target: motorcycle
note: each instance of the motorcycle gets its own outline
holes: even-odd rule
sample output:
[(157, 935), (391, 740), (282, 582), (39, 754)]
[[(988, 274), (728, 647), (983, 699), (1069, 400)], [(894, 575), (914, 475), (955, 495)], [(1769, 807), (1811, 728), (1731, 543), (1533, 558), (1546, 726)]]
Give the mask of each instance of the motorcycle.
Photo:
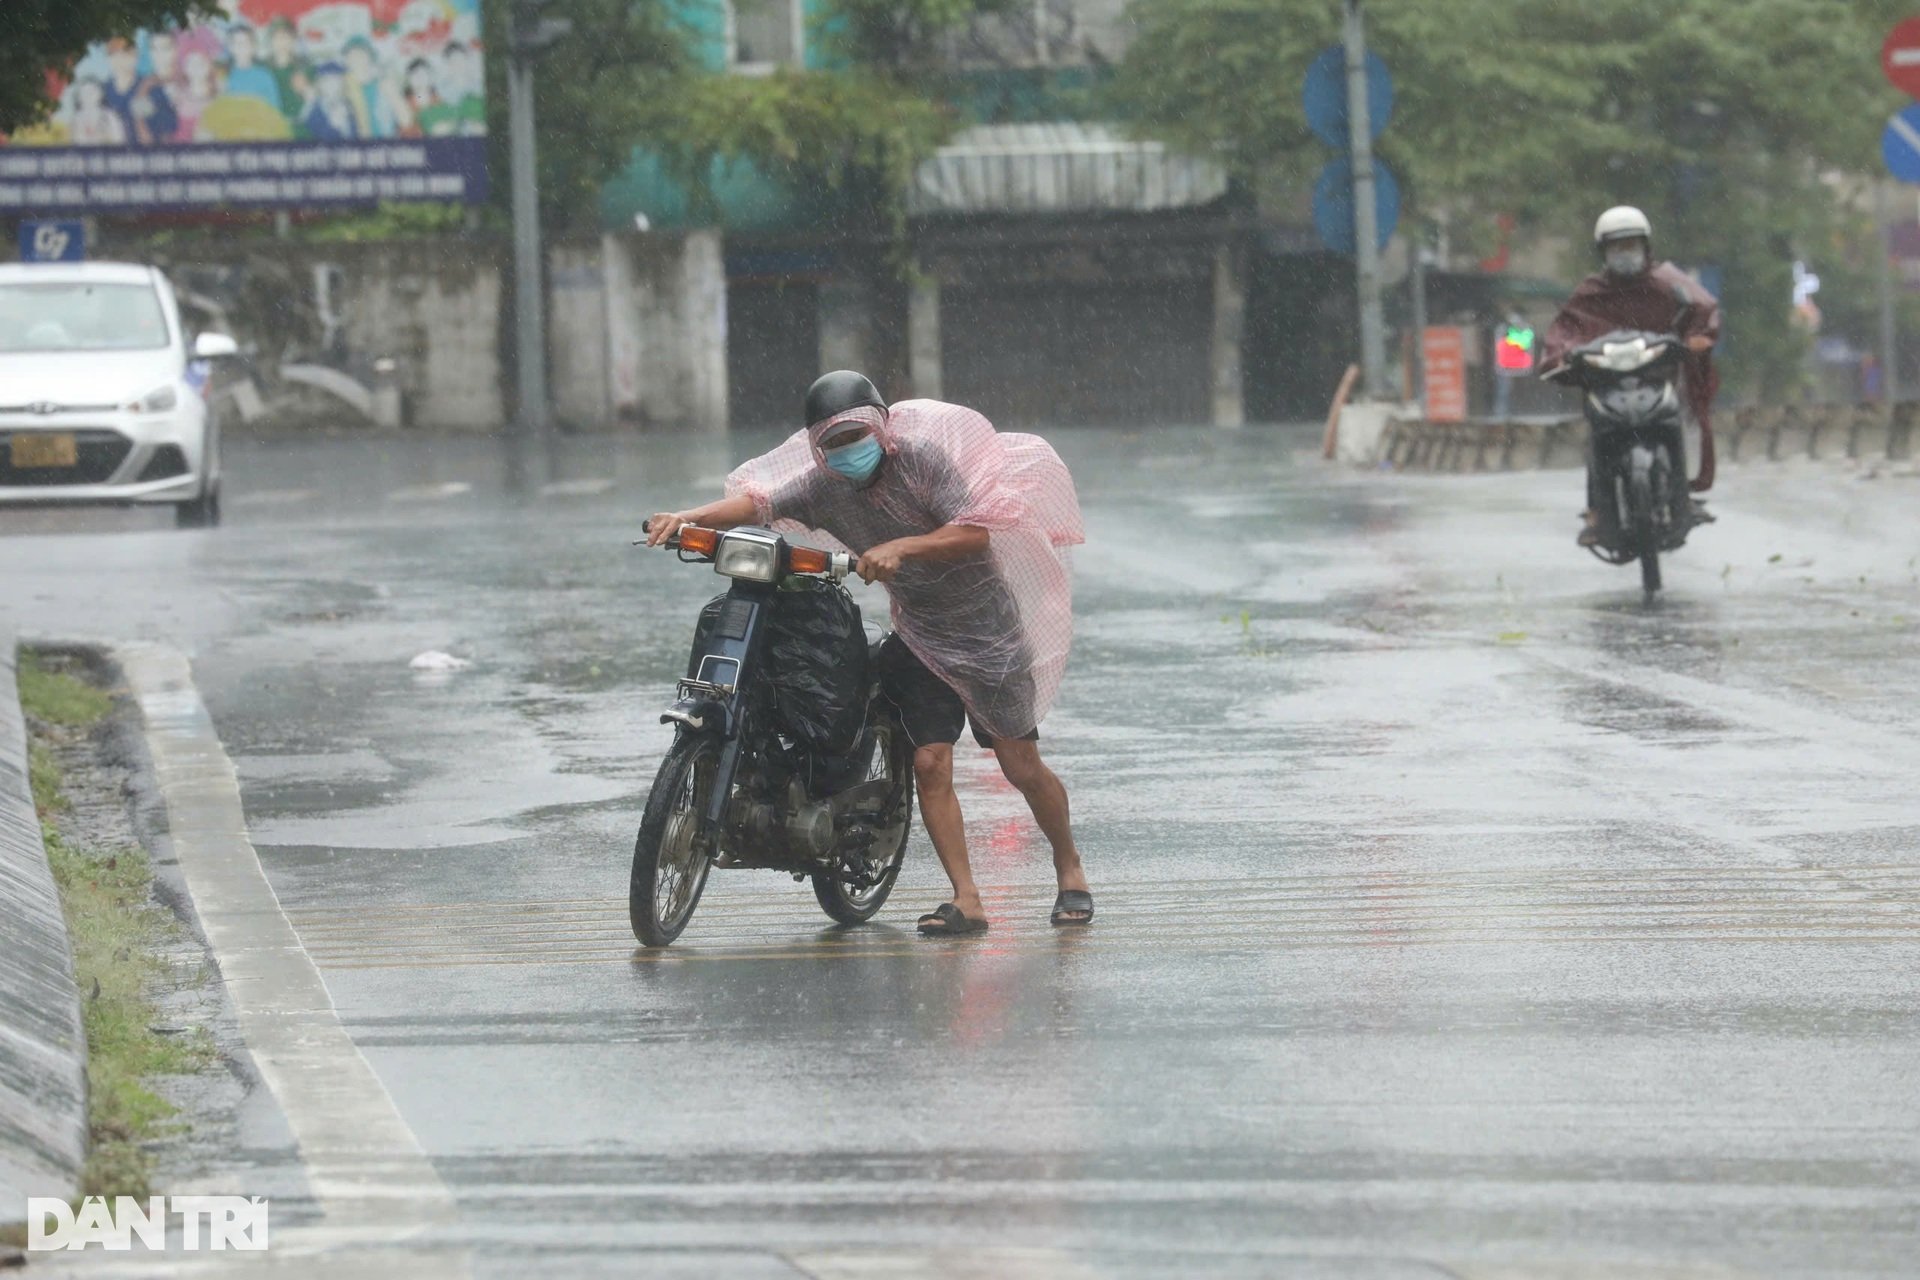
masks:
[(1660, 555), (1680, 549), (1693, 526), (1711, 519), (1695, 508), (1684, 492), (1684, 421), (1677, 383), (1684, 348), (1676, 335), (1620, 329), (1570, 351), (1564, 363), (1546, 377), (1580, 387), (1593, 444), (1592, 460), (1601, 493), (1612, 498), (1617, 533), (1610, 545), (1589, 547), (1600, 560), (1619, 566), (1639, 561), (1644, 592), (1651, 599), (1662, 587)]
[(686, 929), (713, 867), (773, 869), (810, 881), (819, 904), (833, 920), (850, 925), (869, 920), (887, 900), (902, 864), (913, 812), (912, 748), (892, 706), (878, 691), (877, 640), (867, 641), (857, 606), (840, 583), (858, 566), (854, 556), (797, 545), (770, 529), (744, 526), (726, 532), (686, 525), (664, 544), (684, 562), (711, 564), (730, 586), (703, 609), (676, 702), (660, 716), (675, 732), (643, 809), (630, 874), (629, 914), (636, 939), (649, 947), (667, 947)]

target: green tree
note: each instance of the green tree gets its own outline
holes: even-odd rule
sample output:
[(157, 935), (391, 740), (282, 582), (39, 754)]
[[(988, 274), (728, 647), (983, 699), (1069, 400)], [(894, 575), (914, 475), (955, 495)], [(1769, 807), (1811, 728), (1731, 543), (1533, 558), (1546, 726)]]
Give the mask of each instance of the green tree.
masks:
[[(1371, 42), (1394, 71), (1399, 101), (1380, 150), (1405, 181), (1415, 211), (1461, 215), (1514, 214), (1524, 233), (1567, 236), (1583, 250), (1569, 266), (1585, 270), (1584, 230), (1597, 210), (1621, 201), (1640, 204), (1655, 218), (1663, 252), (1723, 268), (1732, 335), (1729, 374), (1752, 393), (1780, 393), (1797, 375), (1803, 338), (1789, 317), (1791, 261), (1797, 246), (1825, 241), (1840, 207), (1825, 175), (1869, 172), (1883, 119), (1899, 100), (1878, 74), (1877, 54), (1885, 33), (1910, 7), (1909, 0), (1620, 0), (1599, 7), (1577, 0), (1447, 0), (1370, 0), (1366, 7)], [(1144, 128), (1227, 159), (1243, 177), (1285, 191), (1303, 188), (1328, 154), (1307, 132), (1297, 89), (1314, 54), (1338, 38), (1338, 0), (1141, 0), (1134, 11), (1142, 32), (1113, 86), (1114, 102)]]
[(798, 196), (828, 195), (838, 218), (834, 230), (850, 236), (869, 235), (898, 241), (905, 233), (907, 195), (917, 164), (951, 134), (956, 122), (951, 110), (887, 75), (847, 69), (809, 72), (783, 70), (766, 77), (718, 76), (706, 80), (682, 105), (686, 113), (666, 145), (673, 166), (708, 204), (703, 181), (713, 159), (745, 160)]
[(135, 30), (182, 23), (200, 6), (189, 0), (6, 0), (4, 15), (0, 15), (0, 133), (9, 133), (42, 120), (54, 104), (47, 77), (64, 75), (91, 44), (116, 35), (131, 35)]
[(1019, 0), (830, 0), (813, 24), (815, 36), (852, 67), (884, 71), (893, 75), (924, 74), (944, 69), (944, 39), (980, 19), (1013, 11)]
[(978, 19), (1008, 10), (1014, 0), (829, 0), (814, 17), (809, 35), (827, 52), (829, 69), (790, 71), (762, 79), (715, 77), (695, 103), (691, 148), (712, 148), (712, 154), (749, 161), (798, 194), (830, 192), (840, 235), (880, 240), (894, 271), (906, 271), (910, 254), (905, 213), (915, 171), (963, 122), (949, 103), (940, 42)]
[[(709, 183), (716, 161), (748, 162), (798, 195), (830, 194), (846, 234), (904, 241), (906, 196), (917, 164), (948, 136), (959, 123), (930, 78), (943, 36), (979, 16), (1005, 8), (1011, 0), (833, 0), (815, 18), (810, 35), (828, 54), (827, 70), (783, 69), (765, 77), (703, 72), (690, 50), (697, 33), (664, 0), (572, 0), (566, 10), (575, 31), (545, 54), (535, 73), (543, 218), (555, 230), (583, 229), (596, 223), (599, 188), (630, 162), (635, 146), (656, 152), (690, 193), (699, 216), (718, 216)], [(495, 173), (507, 172), (508, 119), (504, 83), (496, 83), (488, 94)], [(490, 47), (506, 48), (507, 5), (488, 6)], [(499, 182), (496, 202), (504, 209), (508, 192)]]
[[(663, 0), (569, 0), (551, 11), (572, 18), (575, 30), (539, 57), (534, 76), (542, 223), (554, 231), (583, 230), (597, 226), (599, 187), (627, 163), (636, 142), (688, 136), (684, 105), (696, 92), (697, 67), (688, 50), (688, 32)], [(503, 213), (509, 203), (509, 119), (506, 77), (510, 4), (489, 0), (483, 7), (489, 51), (488, 127), (495, 203)]]
[(915, 169), (963, 123), (946, 93), (951, 87), (942, 64), (942, 39), (980, 18), (1007, 11), (1015, 0), (828, 0), (811, 23), (810, 36), (827, 54), (826, 70), (786, 70), (767, 77), (707, 76), (684, 104), (677, 129), (667, 131), (665, 147), (681, 175), (697, 186), (714, 158), (749, 161), (797, 195), (828, 194), (838, 215), (833, 229), (849, 237), (879, 239), (896, 270), (908, 266), (907, 206)]

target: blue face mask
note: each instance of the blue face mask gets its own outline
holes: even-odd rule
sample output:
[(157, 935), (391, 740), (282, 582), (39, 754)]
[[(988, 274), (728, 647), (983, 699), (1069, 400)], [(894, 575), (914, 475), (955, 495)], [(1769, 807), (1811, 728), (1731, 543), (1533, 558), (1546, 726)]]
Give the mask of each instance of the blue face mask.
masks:
[(884, 450), (877, 439), (869, 435), (851, 444), (823, 452), (825, 460), (830, 468), (859, 485), (869, 480), (877, 470), (884, 456)]

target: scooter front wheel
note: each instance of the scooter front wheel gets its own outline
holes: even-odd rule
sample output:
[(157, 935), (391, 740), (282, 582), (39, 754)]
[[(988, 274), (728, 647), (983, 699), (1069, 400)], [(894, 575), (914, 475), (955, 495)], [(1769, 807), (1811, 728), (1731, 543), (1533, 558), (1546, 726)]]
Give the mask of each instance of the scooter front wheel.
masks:
[(631, 922), (636, 939), (649, 947), (669, 946), (687, 926), (703, 890), (711, 864), (708, 842), (701, 839), (701, 820), (712, 792), (719, 755), (718, 743), (704, 734), (682, 733), (662, 762), (641, 817), (631, 872), (629, 902)]
[(1660, 538), (1655, 519), (1657, 486), (1665, 481), (1657, 461), (1643, 450), (1636, 447), (1629, 461), (1630, 473), (1626, 481), (1625, 505), (1626, 527), (1640, 563), (1643, 591), (1649, 600), (1661, 590), (1662, 582), (1659, 560)]

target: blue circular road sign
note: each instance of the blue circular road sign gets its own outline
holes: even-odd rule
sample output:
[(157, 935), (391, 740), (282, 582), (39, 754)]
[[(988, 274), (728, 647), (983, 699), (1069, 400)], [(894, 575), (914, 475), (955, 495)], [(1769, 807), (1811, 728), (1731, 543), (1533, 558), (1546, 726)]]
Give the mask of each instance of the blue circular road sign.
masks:
[(1912, 184), (1920, 184), (1920, 103), (1904, 109), (1891, 118), (1883, 134), (1882, 146), (1883, 156), (1888, 169), (1897, 180)]
[[(1338, 45), (1321, 52), (1309, 68), (1303, 93), (1303, 102), (1309, 127), (1322, 141), (1343, 152), (1350, 148), (1347, 95), (1345, 50)], [(1369, 51), (1366, 61), (1369, 123), (1372, 137), (1377, 139), (1385, 128), (1393, 110), (1394, 92), (1390, 74), (1383, 60)]]
[[(1313, 204), (1314, 223), (1324, 244), (1334, 252), (1352, 256), (1358, 249), (1354, 222), (1353, 169), (1349, 157), (1343, 156), (1328, 162), (1316, 182)], [(1373, 162), (1379, 247), (1385, 248), (1397, 225), (1401, 198), (1397, 182), (1389, 169), (1377, 159)]]

